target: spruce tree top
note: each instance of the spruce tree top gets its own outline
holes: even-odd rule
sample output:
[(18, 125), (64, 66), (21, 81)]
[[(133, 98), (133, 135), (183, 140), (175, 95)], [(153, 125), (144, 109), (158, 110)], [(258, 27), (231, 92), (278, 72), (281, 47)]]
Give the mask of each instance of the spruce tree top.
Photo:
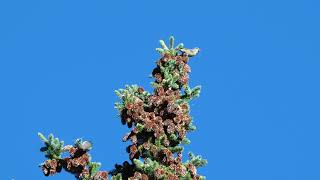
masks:
[[(198, 54), (200, 50), (199, 48), (188, 49), (181, 43), (174, 47), (174, 37), (169, 38), (169, 48), (162, 39), (160, 42), (161, 48), (155, 49), (161, 54), (161, 58), (156, 62), (156, 66), (151, 73), (155, 80), (152, 85), (154, 89), (153, 93), (146, 92), (144, 88), (136, 85), (128, 85), (123, 89), (115, 90), (120, 99), (115, 105), (123, 125), (127, 125), (130, 130), (123, 138), (123, 141), (131, 141), (131, 143), (127, 148), (130, 161), (126, 161), (120, 165), (116, 164), (114, 169), (108, 171), (99, 171), (101, 164), (96, 162), (92, 162), (88, 153), (92, 147), (92, 142), (79, 139), (72, 145), (64, 146), (62, 141), (50, 135), (47, 140), (40, 132), (39, 136), (46, 145), (40, 150), (43, 151), (48, 159), (40, 166), (46, 176), (55, 174), (63, 169), (70, 173), (74, 174), (77, 179), (88, 180), (104, 180), (108, 179), (108, 174), (113, 179), (139, 179), (143, 180), (164, 179), (172, 180), (187, 179), (203, 179), (205, 177), (197, 174), (197, 168), (205, 165), (207, 161), (198, 156), (189, 153), (189, 159), (185, 162), (182, 161), (183, 144), (189, 144), (190, 140), (186, 136), (187, 133), (196, 129), (192, 122), (189, 103), (192, 99), (199, 96), (201, 87), (199, 85), (191, 89), (188, 84), (191, 70), (188, 64), (189, 58)], [(61, 158), (61, 152), (69, 152), (69, 157)]]

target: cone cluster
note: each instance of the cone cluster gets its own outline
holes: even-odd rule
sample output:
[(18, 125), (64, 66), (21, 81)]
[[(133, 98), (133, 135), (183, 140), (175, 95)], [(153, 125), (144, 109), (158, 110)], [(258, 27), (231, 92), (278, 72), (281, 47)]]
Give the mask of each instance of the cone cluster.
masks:
[(112, 173), (114, 175), (120, 174), (125, 179), (143, 179), (136, 177), (144, 176), (150, 179), (170, 179), (174, 180), (183, 178), (190, 179), (203, 179), (204, 177), (197, 174), (197, 167), (202, 166), (207, 162), (197, 155), (196, 159), (202, 163), (194, 164), (192, 160), (185, 163), (182, 162), (182, 154), (183, 148), (180, 144), (187, 144), (191, 142), (185, 137), (188, 132), (196, 129), (192, 123), (192, 119), (189, 114), (190, 110), (189, 101), (195, 97), (199, 96), (200, 91), (200, 87), (196, 87), (192, 89), (188, 86), (189, 76), (191, 69), (188, 64), (189, 56), (174, 49), (168, 49), (156, 63), (156, 67), (152, 72), (152, 76), (156, 79), (152, 84), (154, 88), (153, 94), (146, 92), (143, 88), (136, 85), (126, 86), (126, 89), (121, 89), (115, 92), (123, 100), (115, 105), (119, 112), (122, 123), (133, 129), (123, 137), (123, 141), (131, 141), (131, 144), (127, 148), (132, 165), (130, 170), (122, 170), (124, 166), (118, 165)]

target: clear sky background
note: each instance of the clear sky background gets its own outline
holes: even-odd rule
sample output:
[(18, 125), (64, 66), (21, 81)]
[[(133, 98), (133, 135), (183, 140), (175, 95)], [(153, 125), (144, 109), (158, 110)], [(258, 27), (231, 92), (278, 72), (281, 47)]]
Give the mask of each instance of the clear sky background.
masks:
[(71, 175), (64, 173), (50, 178), (44, 177), (37, 165), (45, 159), (39, 149), (42, 145), (37, 136), (38, 130), (46, 134), (51, 132), (71, 144), (78, 136), (94, 141), (94, 148), (91, 152), (94, 161), (101, 161), (105, 170), (111, 169), (115, 163), (120, 163), (128, 159), (125, 150), (127, 144), (121, 142), (122, 136), (128, 131), (127, 127), (122, 126), (113, 105), (118, 100), (113, 91), (127, 84), (138, 84), (151, 91), (149, 83), (152, 79), (148, 78), (159, 56), (155, 50), (159, 39), (166, 39), (171, 35), (175, 36), (177, 42), (183, 42), (188, 48), (197, 46), (202, 49), (201, 53), (189, 62), (192, 68), (191, 85), (203, 85), (201, 97), (191, 103), (191, 113), (198, 128), (196, 132), (189, 134), (192, 143), (186, 147), (185, 153), (192, 151), (208, 159), (209, 163), (206, 167), (199, 169), (200, 174), (206, 175), (208, 180), (320, 180), (320, 88), (319, 84), (320, 72), (320, 2), (315, 0), (243, 0), (171, 1), (167, 0), (157, 1), (146, 0), (136, 1), (43, 1), (38, 0), (18, 1), (2, 0), (0, 4), (0, 125), (1, 148), (0, 179), (33, 180), (73, 180)]

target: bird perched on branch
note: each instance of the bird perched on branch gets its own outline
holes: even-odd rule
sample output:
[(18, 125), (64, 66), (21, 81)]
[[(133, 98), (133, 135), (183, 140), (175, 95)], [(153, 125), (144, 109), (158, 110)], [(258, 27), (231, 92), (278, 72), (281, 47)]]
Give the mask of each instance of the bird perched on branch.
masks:
[(192, 57), (198, 54), (200, 50), (201, 49), (197, 48), (190, 49), (183, 48), (178, 51), (180, 51), (184, 54), (182, 55), (187, 55), (188, 57)]

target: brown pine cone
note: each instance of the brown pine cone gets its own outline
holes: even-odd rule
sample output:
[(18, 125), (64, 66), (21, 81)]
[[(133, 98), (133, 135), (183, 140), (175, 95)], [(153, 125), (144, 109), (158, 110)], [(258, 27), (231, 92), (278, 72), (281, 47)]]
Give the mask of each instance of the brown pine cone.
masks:
[(93, 177), (93, 180), (108, 180), (108, 172), (106, 171), (101, 171), (97, 172)]
[(47, 160), (41, 165), (41, 167), (43, 172), (45, 176), (47, 176), (55, 174), (58, 172), (60, 172), (62, 168), (61, 164), (57, 161), (59, 160), (54, 159), (50, 160), (51, 159)]

